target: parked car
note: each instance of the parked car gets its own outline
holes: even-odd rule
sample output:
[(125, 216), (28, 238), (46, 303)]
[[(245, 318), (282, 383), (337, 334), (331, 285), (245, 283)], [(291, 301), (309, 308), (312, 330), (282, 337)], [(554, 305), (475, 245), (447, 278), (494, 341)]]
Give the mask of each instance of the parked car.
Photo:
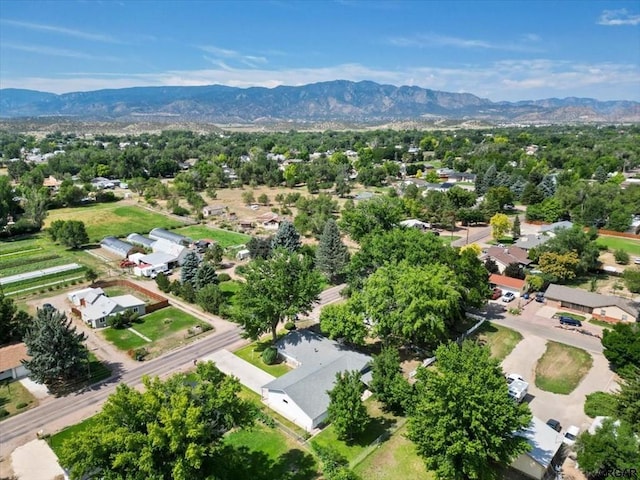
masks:
[(502, 295), (503, 293), (501, 289), (496, 287), (492, 291), (491, 299), (494, 300), (495, 300), (499, 299)]
[(42, 305), (42, 310), (55, 310), (55, 308), (52, 304), (48, 303), (46, 303)]
[(507, 292), (502, 296), (501, 301), (507, 303), (512, 301), (516, 298), (514, 293), (510, 292)]
[(511, 374), (506, 375), (506, 379), (508, 384), (510, 384), (517, 380), (520, 381), (524, 381), (524, 378), (519, 374), (515, 373), (511, 373)]
[(537, 292), (535, 296), (535, 301), (539, 303), (544, 303), (545, 300), (543, 292)]
[(550, 420), (547, 420), (546, 424), (553, 429), (558, 432), (560, 432), (562, 428), (560, 423), (558, 420), (552, 419), (548, 419)]
[(573, 425), (569, 427), (568, 428), (564, 435), (563, 442), (568, 445), (574, 445), (578, 436), (580, 431), (578, 427)]
[(637, 264), (639, 264), (640, 266), (640, 257), (635, 257), (634, 259), (634, 263)]
[(562, 315), (559, 318), (559, 320), (560, 324), (565, 325), (580, 327), (582, 327), (582, 325), (581, 321), (571, 317)]

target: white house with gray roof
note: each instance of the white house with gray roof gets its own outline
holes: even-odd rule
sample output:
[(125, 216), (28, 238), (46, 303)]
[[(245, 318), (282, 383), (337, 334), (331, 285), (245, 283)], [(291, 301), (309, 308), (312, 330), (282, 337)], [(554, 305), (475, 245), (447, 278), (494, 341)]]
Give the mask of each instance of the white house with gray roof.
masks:
[(291, 332), (275, 344), (279, 354), (295, 369), (263, 386), (262, 397), (264, 402), (286, 418), (308, 431), (312, 431), (327, 419), (330, 400), (327, 392), (333, 388), (337, 372), (354, 371), (366, 372), (372, 360), (368, 355), (359, 353), (308, 330), (300, 330)]

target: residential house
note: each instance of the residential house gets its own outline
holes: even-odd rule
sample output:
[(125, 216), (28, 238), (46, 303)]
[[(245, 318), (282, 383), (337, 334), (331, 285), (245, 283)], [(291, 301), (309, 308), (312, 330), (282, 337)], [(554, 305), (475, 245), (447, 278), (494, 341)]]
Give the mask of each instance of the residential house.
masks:
[(277, 230), (279, 226), (281, 221), (278, 214), (271, 212), (267, 212), (257, 217), (257, 222), (259, 222), (262, 227), (269, 230)]
[(449, 182), (445, 182), (441, 183), (425, 183), (424, 185), (425, 191), (421, 195), (426, 196), (428, 191), (433, 191), (446, 192), (454, 186), (454, 184)]
[(507, 266), (512, 263), (517, 263), (524, 267), (528, 266), (532, 261), (528, 259), (528, 255), (527, 251), (521, 248), (513, 246), (506, 247), (496, 246), (491, 246), (486, 252), (483, 258), (483, 260), (487, 258), (492, 258), (498, 266), (500, 273), (504, 272)]
[(283, 416), (306, 430), (311, 431), (326, 421), (328, 415), (327, 411), (330, 401), (328, 393), (334, 386), (337, 373), (348, 371), (366, 372), (372, 359), (368, 356), (354, 351), (309, 330), (297, 330), (291, 332), (275, 343), (278, 352), (288, 364), (297, 368), (262, 386), (262, 398), (265, 403)]
[(110, 252), (116, 255), (121, 258), (127, 258), (132, 252), (136, 247), (132, 244), (112, 236), (104, 238), (100, 243), (101, 247)]
[(423, 230), (431, 229), (431, 225), (429, 223), (423, 222), (417, 219), (408, 219), (403, 221), (402, 220), (399, 224), (403, 227), (408, 228), (415, 228)]
[(513, 293), (516, 297), (520, 297), (524, 290), (526, 283), (524, 280), (522, 280), (502, 275), (495, 274), (491, 274), (489, 278), (489, 282), (492, 286), (500, 288), (504, 293), (509, 292)]
[(212, 216), (219, 216), (224, 215), (226, 211), (226, 207), (222, 205), (210, 205), (202, 208), (202, 215), (206, 218)]
[(592, 292), (588, 292), (578, 288), (572, 288), (551, 283), (544, 294), (548, 304), (560, 308), (568, 309), (592, 315), (593, 318), (611, 323), (624, 322), (635, 322), (640, 321), (640, 302), (629, 300), (621, 297), (610, 295), (604, 295)]
[(573, 223), (569, 221), (560, 221), (548, 225), (544, 225), (540, 227), (540, 232), (547, 232), (552, 235), (555, 235), (555, 231), (562, 229), (569, 229), (573, 227)]
[(512, 246), (528, 251), (534, 248), (536, 248), (546, 243), (551, 237), (547, 235), (543, 234), (538, 234), (534, 235), (529, 235), (521, 236)]
[(241, 220), (238, 222), (238, 226), (239, 230), (244, 232), (249, 231), (254, 228), (254, 222), (253, 222), (249, 220)]
[(11, 379), (16, 380), (27, 376), (30, 373), (22, 363), (22, 360), (27, 360), (30, 358), (27, 353), (27, 348), (24, 342), (5, 346), (0, 348), (0, 380)]
[(114, 182), (104, 177), (97, 177), (93, 179), (92, 178), (91, 183), (95, 188), (100, 189), (112, 189), (116, 186)]
[(451, 183), (462, 182), (472, 183), (476, 181), (476, 174), (470, 173), (453, 172), (447, 175), (447, 181)]
[(148, 237), (154, 240), (158, 240), (163, 239), (175, 244), (184, 246), (188, 246), (194, 241), (190, 238), (182, 235), (162, 228), (155, 228), (149, 233)]
[(71, 292), (67, 295), (67, 299), (75, 306), (80, 306), (84, 305), (83, 299), (84, 300), (89, 297), (90, 298), (89, 303), (93, 302), (94, 299), (101, 295), (106, 294), (102, 288), (86, 288), (80, 290)]
[(556, 469), (561, 466), (564, 460), (563, 438), (561, 434), (536, 417), (533, 417), (530, 426), (517, 434), (521, 436), (527, 440), (531, 447), (531, 449), (517, 457), (511, 465), (511, 468), (531, 478), (539, 480), (550, 480), (556, 478)]
[(54, 176), (50, 175), (48, 178), (44, 179), (43, 184), (43, 186), (54, 190), (58, 190), (62, 182), (57, 180)]
[(80, 298), (79, 312), (83, 321), (94, 328), (102, 328), (108, 326), (108, 318), (124, 311), (131, 311), (140, 315), (144, 315), (145, 311), (145, 302), (132, 295), (128, 294), (112, 297), (108, 297), (103, 293), (99, 294), (95, 288), (94, 291), (81, 294), (78, 292), (71, 292), (67, 298)]

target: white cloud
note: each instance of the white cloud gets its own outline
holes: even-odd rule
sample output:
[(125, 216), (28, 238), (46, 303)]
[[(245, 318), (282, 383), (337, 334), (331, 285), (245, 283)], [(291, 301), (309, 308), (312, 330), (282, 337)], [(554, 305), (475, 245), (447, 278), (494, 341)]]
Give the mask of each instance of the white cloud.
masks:
[(80, 59), (107, 61), (119, 61), (118, 57), (106, 56), (99, 56), (73, 50), (39, 45), (31, 45), (7, 43), (3, 43), (2, 46), (4, 48), (42, 55), (49, 56), (55, 56)]
[(257, 68), (259, 65), (268, 63), (267, 58), (263, 56), (247, 55), (234, 50), (222, 48), (210, 45), (202, 45), (197, 47), (199, 49), (207, 53), (214, 55), (214, 57), (205, 56), (204, 58), (216, 65), (221, 65), (225, 69), (231, 68), (226, 65), (226, 62), (222, 62), (221, 57), (229, 61), (238, 62), (243, 65), (253, 68)]
[(450, 47), (464, 49), (475, 49), (532, 52), (540, 52), (539, 48), (531, 46), (531, 43), (540, 39), (534, 34), (524, 35), (523, 40), (527, 43), (509, 42), (494, 43), (478, 39), (467, 39), (459, 37), (448, 36), (430, 33), (409, 36), (399, 37), (391, 37), (387, 41), (390, 45), (400, 47), (428, 48), (439, 47)]
[(629, 25), (634, 26), (640, 24), (640, 14), (632, 14), (623, 8), (624, 9), (610, 10), (604, 10), (598, 20), (597, 24), (608, 26), (616, 26)]
[(6, 20), (2, 19), (0, 23), (32, 30), (48, 32), (78, 38), (85, 40), (108, 43), (124, 43), (119, 40), (111, 36), (102, 34), (91, 33), (73, 29), (51, 25), (42, 24), (13, 20)]
[(116, 88), (136, 86), (181, 86), (218, 84), (240, 87), (262, 86), (270, 88), (281, 85), (299, 85), (341, 79), (356, 81), (368, 80), (393, 85), (412, 85), (438, 90), (453, 92), (467, 92), (496, 101), (501, 100), (518, 100), (573, 96), (584, 96), (607, 100), (617, 99), (640, 100), (637, 86), (640, 82), (640, 66), (631, 64), (600, 63), (594, 64), (542, 59), (529, 60), (505, 60), (486, 65), (461, 65), (454, 68), (422, 67), (388, 70), (372, 68), (356, 63), (335, 65), (318, 68), (293, 68), (280, 70), (264, 68), (250, 68), (234, 67), (220, 60), (212, 69), (190, 70), (173, 70), (152, 74), (103, 73), (97, 74), (77, 72), (63, 77), (46, 78), (36, 77), (13, 79), (1, 74), (1, 87), (27, 88), (56, 92), (85, 91), (103, 88)]

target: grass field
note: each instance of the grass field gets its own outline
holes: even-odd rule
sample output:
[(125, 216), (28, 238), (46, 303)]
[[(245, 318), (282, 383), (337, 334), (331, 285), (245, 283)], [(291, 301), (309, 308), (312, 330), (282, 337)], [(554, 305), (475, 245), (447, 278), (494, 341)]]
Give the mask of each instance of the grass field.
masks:
[(133, 323), (132, 328), (153, 341), (150, 343), (127, 329), (118, 329), (108, 328), (102, 331), (103, 336), (121, 350), (126, 351), (144, 346), (150, 348), (154, 348), (154, 343), (169, 337), (179, 335), (181, 338), (188, 328), (201, 324), (202, 322), (193, 316), (174, 307), (168, 307), (141, 317), (138, 321)]
[(45, 227), (49, 226), (54, 220), (79, 220), (84, 222), (91, 242), (96, 243), (108, 236), (123, 237), (131, 233), (147, 233), (155, 227), (170, 228), (181, 226), (182, 223), (161, 214), (150, 211), (140, 207), (123, 205), (116, 203), (104, 203), (79, 207), (51, 210), (45, 222)]
[(413, 443), (406, 438), (406, 428), (402, 427), (370, 454), (359, 464), (353, 469), (362, 479), (393, 480), (399, 479), (406, 480), (431, 480), (435, 477), (427, 470), (423, 461), (417, 454)]
[(265, 348), (271, 344), (271, 340), (267, 341), (259, 342), (254, 342), (234, 352), (235, 355), (270, 374), (276, 377), (282, 376), (291, 370), (284, 362), (271, 365), (265, 364), (262, 360), (261, 355)]
[(593, 362), (592, 357), (585, 351), (578, 348), (555, 342), (550, 341), (544, 354), (538, 361), (535, 371), (535, 382), (537, 387), (543, 390), (559, 394), (569, 394), (575, 389), (583, 378), (590, 370)]
[(486, 321), (478, 330), (476, 337), (477, 340), (483, 343), (490, 348), (492, 357), (501, 361), (508, 356), (515, 347), (522, 339), (522, 335), (518, 332), (508, 328), (490, 323)]
[(89, 418), (77, 424), (70, 426), (51, 436), (48, 440), (49, 445), (56, 455), (60, 456), (62, 444), (68, 439), (89, 428), (97, 421), (96, 417), (89, 417)]
[(636, 240), (627, 238), (618, 237), (600, 236), (597, 240), (597, 244), (603, 245), (607, 246), (610, 251), (621, 250), (626, 251), (629, 255), (636, 256), (640, 256), (640, 240)]
[(199, 225), (184, 227), (174, 230), (178, 233), (189, 237), (194, 240), (207, 239), (215, 240), (218, 244), (224, 248), (242, 244), (246, 244), (251, 237), (247, 235), (222, 229), (208, 227)]
[(9, 415), (0, 418), (0, 422), (3, 419), (34, 407), (38, 405), (38, 401), (18, 380), (5, 381), (0, 384), (0, 410), (5, 410)]

